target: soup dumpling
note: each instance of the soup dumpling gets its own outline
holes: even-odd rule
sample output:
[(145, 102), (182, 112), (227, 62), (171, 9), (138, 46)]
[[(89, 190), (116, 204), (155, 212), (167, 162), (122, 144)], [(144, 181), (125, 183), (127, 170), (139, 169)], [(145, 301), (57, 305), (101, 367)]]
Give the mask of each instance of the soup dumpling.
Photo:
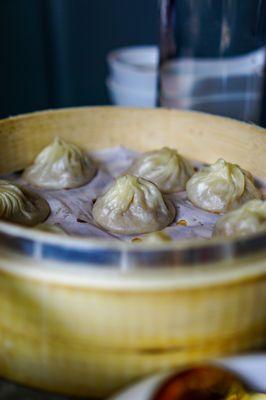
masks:
[(47, 202), (42, 198), (38, 195), (20, 186), (4, 180), (0, 180), (0, 219), (16, 223), (27, 226), (33, 226), (47, 219), (47, 218), (50, 213), (50, 208)]
[(188, 199), (196, 206), (205, 210), (213, 212), (222, 213), (237, 208), (249, 200), (254, 199), (261, 199), (261, 194), (259, 190), (255, 185), (251, 174), (241, 169), (238, 165), (229, 163), (222, 159), (219, 159), (212, 165), (204, 167), (193, 175), (187, 183), (186, 187)]
[(98, 198), (93, 208), (93, 217), (97, 223), (108, 231), (121, 234), (134, 234), (147, 233), (160, 230), (171, 223), (175, 216), (175, 210), (172, 204), (164, 200), (163, 196), (155, 184), (144, 179), (129, 175), (126, 175), (118, 178), (105, 194)]
[(56, 137), (50, 146), (45, 147), (37, 157), (32, 165), (25, 169), (22, 177), (28, 182), (35, 186), (50, 189), (63, 189), (79, 187), (89, 182), (94, 176), (96, 172), (96, 168), (93, 162), (89, 156), (85, 154), (76, 146)]
[(246, 203), (236, 210), (230, 212), (221, 217), (217, 222), (214, 229), (214, 236), (231, 236), (237, 234), (242, 235), (251, 234), (259, 231), (266, 230), (266, 200), (251, 200)]
[(161, 149), (145, 153), (135, 160), (129, 168), (128, 173), (148, 180), (156, 184), (161, 191), (165, 193), (171, 193), (184, 190), (187, 180), (194, 174), (194, 167), (174, 149), (165, 147)]

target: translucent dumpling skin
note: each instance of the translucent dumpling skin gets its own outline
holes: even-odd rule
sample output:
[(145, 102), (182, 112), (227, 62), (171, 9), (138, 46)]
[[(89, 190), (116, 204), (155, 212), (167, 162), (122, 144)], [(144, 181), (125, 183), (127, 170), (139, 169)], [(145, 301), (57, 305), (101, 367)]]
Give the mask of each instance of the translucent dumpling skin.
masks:
[(66, 142), (59, 138), (55, 138), (52, 144), (43, 149), (41, 153), (38, 155), (33, 164), (26, 169), (23, 174), (23, 179), (35, 186), (50, 189), (68, 189), (81, 186), (89, 182), (94, 176), (96, 172), (96, 168), (93, 162), (88, 155), (84, 154), (79, 148), (72, 144)]
[(43, 221), (47, 218), (50, 213), (50, 208), (47, 202), (42, 198), (38, 195), (26, 189), (7, 181), (0, 180), (0, 219), (16, 223), (27, 226), (33, 226)]
[(194, 171), (193, 166), (176, 151), (176, 150), (165, 147), (162, 149), (150, 152), (144, 154), (134, 161), (128, 171), (128, 173), (148, 180), (156, 184), (161, 191), (165, 193), (171, 193), (184, 190), (187, 180), (193, 175)]
[(93, 208), (93, 216), (96, 222), (102, 227), (111, 232), (122, 234), (134, 234), (147, 233), (160, 230), (171, 223), (175, 216), (175, 211), (173, 205), (165, 201), (159, 189), (152, 183), (144, 179), (129, 175), (119, 177), (107, 192), (98, 198)]
[(241, 169), (238, 165), (229, 163), (222, 159), (220, 159), (214, 164), (203, 168), (198, 172), (193, 175), (187, 183), (186, 187), (188, 199), (196, 206), (205, 210), (213, 212), (222, 213), (237, 208), (249, 200), (254, 199), (261, 199), (261, 192), (256, 188), (251, 174)]
[(230, 212), (221, 217), (217, 222), (214, 229), (214, 236), (224, 236), (241, 235), (245, 235), (255, 233), (266, 229), (266, 200), (252, 200), (241, 206), (239, 209)]

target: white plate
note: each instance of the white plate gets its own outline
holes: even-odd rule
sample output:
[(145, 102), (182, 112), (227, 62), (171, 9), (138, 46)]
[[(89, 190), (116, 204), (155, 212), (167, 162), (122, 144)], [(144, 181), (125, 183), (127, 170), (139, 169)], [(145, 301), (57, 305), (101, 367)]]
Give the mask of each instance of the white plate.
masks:
[[(258, 391), (266, 393), (266, 353), (262, 354), (257, 354), (234, 357), (215, 361), (215, 363), (222, 365), (231, 370), (239, 374), (253, 387)], [(110, 400), (149, 400), (159, 386), (169, 374), (169, 373), (155, 375), (145, 380), (144, 380), (121, 393), (111, 398)]]

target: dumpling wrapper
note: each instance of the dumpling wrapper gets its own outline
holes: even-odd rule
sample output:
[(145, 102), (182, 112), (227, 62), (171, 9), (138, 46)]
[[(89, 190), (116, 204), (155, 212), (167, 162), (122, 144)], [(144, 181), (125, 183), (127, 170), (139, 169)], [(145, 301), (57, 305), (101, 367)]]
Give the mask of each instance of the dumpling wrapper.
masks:
[(222, 213), (237, 208), (246, 202), (252, 199), (261, 199), (261, 191), (255, 186), (253, 178), (251, 174), (241, 169), (238, 165), (229, 163), (222, 159), (219, 159), (212, 165), (204, 167), (193, 175), (187, 183), (186, 187), (188, 199), (196, 206), (205, 210), (212, 212)]
[(89, 182), (96, 175), (96, 167), (90, 157), (84, 153), (76, 146), (56, 137), (52, 144), (44, 148), (36, 158), (33, 164), (27, 168), (25, 170), (22, 176), (23, 179), (33, 185), (38, 187), (50, 189), (69, 189), (81, 186)]
[(144, 179), (129, 175), (126, 175), (118, 178), (105, 194), (98, 198), (93, 207), (93, 216), (96, 222), (102, 227), (111, 232), (121, 234), (133, 234), (148, 233), (161, 230), (172, 222), (175, 216), (175, 210), (173, 204), (165, 200), (156, 185)]
[(135, 160), (129, 168), (127, 173), (146, 179), (156, 184), (163, 193), (172, 193), (184, 190), (187, 181), (194, 174), (194, 169), (190, 162), (181, 156), (176, 150), (165, 147), (161, 149), (145, 153)]
[(222, 236), (245, 235), (255, 233), (261, 231), (266, 230), (266, 200), (251, 200), (243, 205), (238, 209), (230, 212), (221, 217), (217, 222), (215, 226), (213, 236)]
[(27, 226), (34, 226), (46, 220), (50, 213), (50, 209), (49, 205), (46, 200), (42, 198), (37, 194), (30, 191), (18, 185), (8, 181), (0, 180), (0, 219), (16, 223)]

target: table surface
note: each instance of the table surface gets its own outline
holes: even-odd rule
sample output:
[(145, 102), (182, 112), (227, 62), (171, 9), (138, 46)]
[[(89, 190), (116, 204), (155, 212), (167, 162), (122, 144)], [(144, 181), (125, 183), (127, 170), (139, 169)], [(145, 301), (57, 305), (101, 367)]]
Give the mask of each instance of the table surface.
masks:
[[(256, 388), (261, 391), (266, 392), (266, 353), (262, 353), (256, 354), (247, 355), (220, 360), (217, 361), (224, 366), (236, 371), (251, 383)], [(0, 379), (0, 400), (73, 400), (73, 398), (47, 393), (40, 391), (13, 384), (13, 383)], [(158, 379), (160, 379), (160, 374), (159, 374), (141, 382), (129, 389), (119, 395), (112, 400), (136, 400), (136, 393), (138, 399), (145, 400), (147, 399), (146, 394), (151, 392), (153, 388), (157, 385)]]

